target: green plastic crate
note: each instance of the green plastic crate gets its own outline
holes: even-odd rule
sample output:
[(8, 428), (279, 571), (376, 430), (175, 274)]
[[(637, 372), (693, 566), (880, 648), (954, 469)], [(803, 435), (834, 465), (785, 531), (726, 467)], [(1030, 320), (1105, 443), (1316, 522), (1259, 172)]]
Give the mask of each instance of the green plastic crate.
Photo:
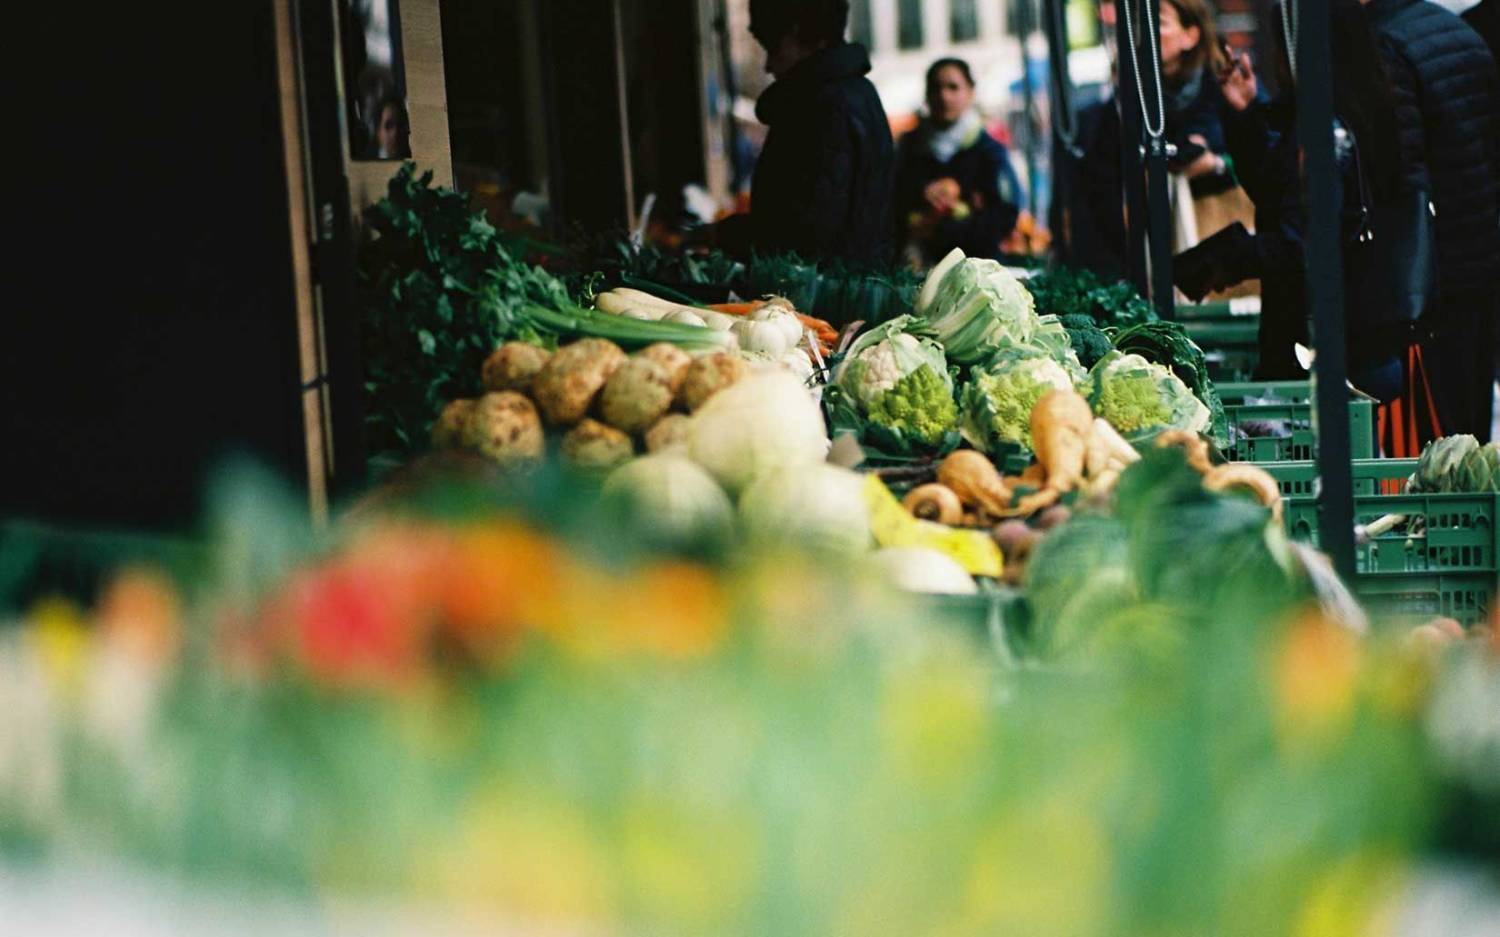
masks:
[[(1395, 494), (1404, 492), (1405, 482), (1416, 469), (1417, 459), (1355, 459), (1352, 464), (1353, 494), (1360, 495)], [(1315, 496), (1318, 473), (1317, 463), (1310, 461), (1265, 462), (1259, 465), (1276, 480), (1284, 499), (1310, 499)], [(1316, 506), (1290, 500), (1287, 505), (1289, 527), (1296, 511), (1311, 511), (1311, 517), (1307, 522), (1316, 525)]]
[(1175, 307), (1175, 318), (1183, 323), (1202, 321), (1238, 320), (1258, 320), (1260, 313), (1260, 297), (1246, 297), (1241, 299), (1223, 300), (1193, 304), (1180, 304)]
[[(1356, 547), (1357, 589), (1371, 609), (1385, 614), (1415, 617), (1445, 615), (1470, 625), (1482, 620), (1500, 585), (1500, 494), (1410, 494), (1400, 490), (1416, 466), (1416, 460), (1357, 460), (1353, 463), (1355, 523), (1363, 529), (1386, 515), (1405, 515), (1408, 522), (1374, 538), (1366, 538)], [(1317, 470), (1315, 463), (1270, 463), (1262, 466), (1276, 479), (1283, 492), (1286, 530), (1293, 539), (1315, 543), (1319, 532), (1319, 517), (1314, 491)], [(1421, 525), (1410, 523), (1420, 517)]]
[(1418, 619), (1428, 619), (1441, 616), (1452, 618), (1464, 625), (1471, 626), (1487, 620), (1489, 606), (1497, 595), (1496, 573), (1475, 572), (1390, 574), (1380, 573), (1359, 575), (1355, 588), (1367, 608), (1384, 616)]
[(1204, 350), (1210, 378), (1217, 384), (1229, 382), (1246, 382), (1252, 380), (1258, 363), (1258, 350), (1254, 348), (1216, 348), (1206, 347)]
[(1254, 349), (1258, 347), (1259, 324), (1255, 318), (1248, 320), (1216, 321), (1189, 321), (1181, 323), (1189, 337), (1204, 348), (1216, 348), (1239, 347)]
[(1249, 382), (1224, 382), (1216, 383), (1216, 388), (1224, 404), (1245, 404), (1253, 400), (1271, 399), (1296, 403), (1312, 403), (1312, 384), (1310, 380), (1293, 381)]
[[(1225, 404), (1226, 417), (1233, 441), (1225, 455), (1229, 460), (1255, 462), (1310, 461), (1315, 457), (1316, 439), (1312, 424), (1313, 405), (1308, 402), (1288, 402), (1275, 404)], [(1374, 420), (1373, 404), (1367, 400), (1351, 400), (1349, 404), (1351, 456), (1356, 459), (1369, 459), (1375, 457)], [(1243, 427), (1253, 423), (1272, 424), (1280, 427), (1276, 434), (1253, 435), (1243, 432)]]

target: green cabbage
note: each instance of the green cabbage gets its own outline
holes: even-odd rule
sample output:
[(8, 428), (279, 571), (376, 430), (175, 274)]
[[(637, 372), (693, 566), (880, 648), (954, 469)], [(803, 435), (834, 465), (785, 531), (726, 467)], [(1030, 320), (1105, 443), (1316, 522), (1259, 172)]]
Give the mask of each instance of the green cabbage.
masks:
[(963, 364), (973, 364), (986, 360), (999, 350), (1030, 344), (1040, 324), (1032, 294), (997, 261), (962, 257), (955, 262), (951, 256), (936, 268), (923, 288), (917, 311), (932, 324), (950, 360)]

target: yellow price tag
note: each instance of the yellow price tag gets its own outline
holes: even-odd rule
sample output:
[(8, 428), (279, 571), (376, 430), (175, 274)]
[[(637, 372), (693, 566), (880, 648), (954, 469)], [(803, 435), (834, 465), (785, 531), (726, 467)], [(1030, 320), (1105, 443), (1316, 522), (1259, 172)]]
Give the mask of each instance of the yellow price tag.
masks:
[(912, 546), (934, 549), (949, 555), (973, 575), (998, 578), (1003, 570), (1003, 556), (998, 546), (987, 532), (954, 528), (913, 517), (878, 476), (872, 474), (866, 477), (864, 493), (870, 512), (872, 530), (876, 541), (881, 547)]

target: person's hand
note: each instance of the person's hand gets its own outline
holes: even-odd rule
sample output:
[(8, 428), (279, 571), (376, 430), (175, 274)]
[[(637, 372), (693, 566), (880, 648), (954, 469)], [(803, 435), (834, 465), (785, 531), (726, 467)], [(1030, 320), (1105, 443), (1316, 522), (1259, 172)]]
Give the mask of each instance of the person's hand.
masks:
[(1209, 150), (1206, 138), (1198, 134), (1193, 134), (1188, 137), (1189, 142), (1201, 148), (1202, 152), (1183, 167), (1180, 171), (1189, 179), (1193, 179), (1222, 172), (1223, 166), (1223, 160), (1219, 155)]
[(1243, 53), (1233, 53), (1228, 56), (1228, 64), (1217, 75), (1224, 98), (1231, 108), (1238, 112), (1246, 111), (1256, 98), (1258, 93), (1258, 84), (1250, 64), (1249, 57)]
[(1173, 258), (1173, 283), (1189, 298), (1196, 303), (1207, 295), (1233, 285), (1243, 279), (1235, 271), (1240, 266), (1235, 260), (1253, 248), (1252, 237), (1240, 222), (1236, 222)]
[(924, 191), (924, 199), (937, 213), (946, 214), (951, 212), (961, 198), (961, 188), (956, 180), (949, 178), (935, 180), (928, 184)]

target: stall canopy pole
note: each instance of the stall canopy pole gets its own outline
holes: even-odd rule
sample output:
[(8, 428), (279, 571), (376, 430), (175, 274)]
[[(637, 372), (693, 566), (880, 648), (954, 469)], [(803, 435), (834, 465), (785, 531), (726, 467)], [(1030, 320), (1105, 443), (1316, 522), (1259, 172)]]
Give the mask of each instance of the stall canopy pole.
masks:
[(1030, 39), (1036, 28), (1034, 0), (1019, 0), (1019, 22), (1024, 117), (1022, 123), (1025, 132), (1024, 151), (1027, 185), (1027, 209), (1034, 218), (1038, 214), (1037, 183), (1038, 160), (1037, 155), (1037, 124), (1035, 118), (1035, 91), (1032, 79), (1032, 60), (1030, 54)]
[[(1151, 287), (1149, 293), (1161, 318), (1169, 320), (1175, 318), (1171, 247), (1172, 227), (1166, 164), (1174, 149), (1166, 140), (1166, 113), (1159, 43), (1158, 10), (1154, 0), (1120, 0), (1119, 20), (1123, 23), (1127, 42), (1120, 69), (1124, 73), (1124, 63), (1128, 60), (1137, 94), (1142, 135), (1135, 136), (1136, 145), (1141, 147), (1146, 167), (1146, 211), (1143, 220), (1147, 232), (1148, 266)], [(1131, 177), (1127, 187), (1139, 187), (1137, 176)]]
[(1351, 582), (1355, 572), (1352, 476), (1340, 228), (1341, 187), (1335, 164), (1329, 0), (1283, 0), (1288, 44), (1297, 51), (1293, 63), (1298, 105), (1298, 127), (1305, 162), (1304, 197), (1309, 221), (1305, 245), (1307, 302), (1312, 312), (1315, 360), (1318, 466), (1320, 481), (1320, 545), (1341, 575)]
[(1143, 296), (1149, 293), (1145, 240), (1146, 194), (1141, 184), (1143, 169), (1141, 145), (1141, 119), (1136, 72), (1130, 63), (1133, 47), (1129, 22), (1124, 14), (1125, 0), (1114, 2), (1117, 45), (1116, 65), (1117, 81), (1116, 101), (1121, 121), (1121, 175), (1124, 200), (1126, 239), (1126, 269), (1130, 280)]
[[(1066, 20), (1065, 0), (1042, 0), (1044, 29), (1048, 43), (1049, 85), (1053, 133), (1065, 149), (1075, 157), (1082, 156), (1078, 144), (1078, 121), (1075, 103), (1075, 90), (1071, 77), (1069, 57), (1070, 45)], [(1054, 178), (1058, 168), (1054, 167)]]

